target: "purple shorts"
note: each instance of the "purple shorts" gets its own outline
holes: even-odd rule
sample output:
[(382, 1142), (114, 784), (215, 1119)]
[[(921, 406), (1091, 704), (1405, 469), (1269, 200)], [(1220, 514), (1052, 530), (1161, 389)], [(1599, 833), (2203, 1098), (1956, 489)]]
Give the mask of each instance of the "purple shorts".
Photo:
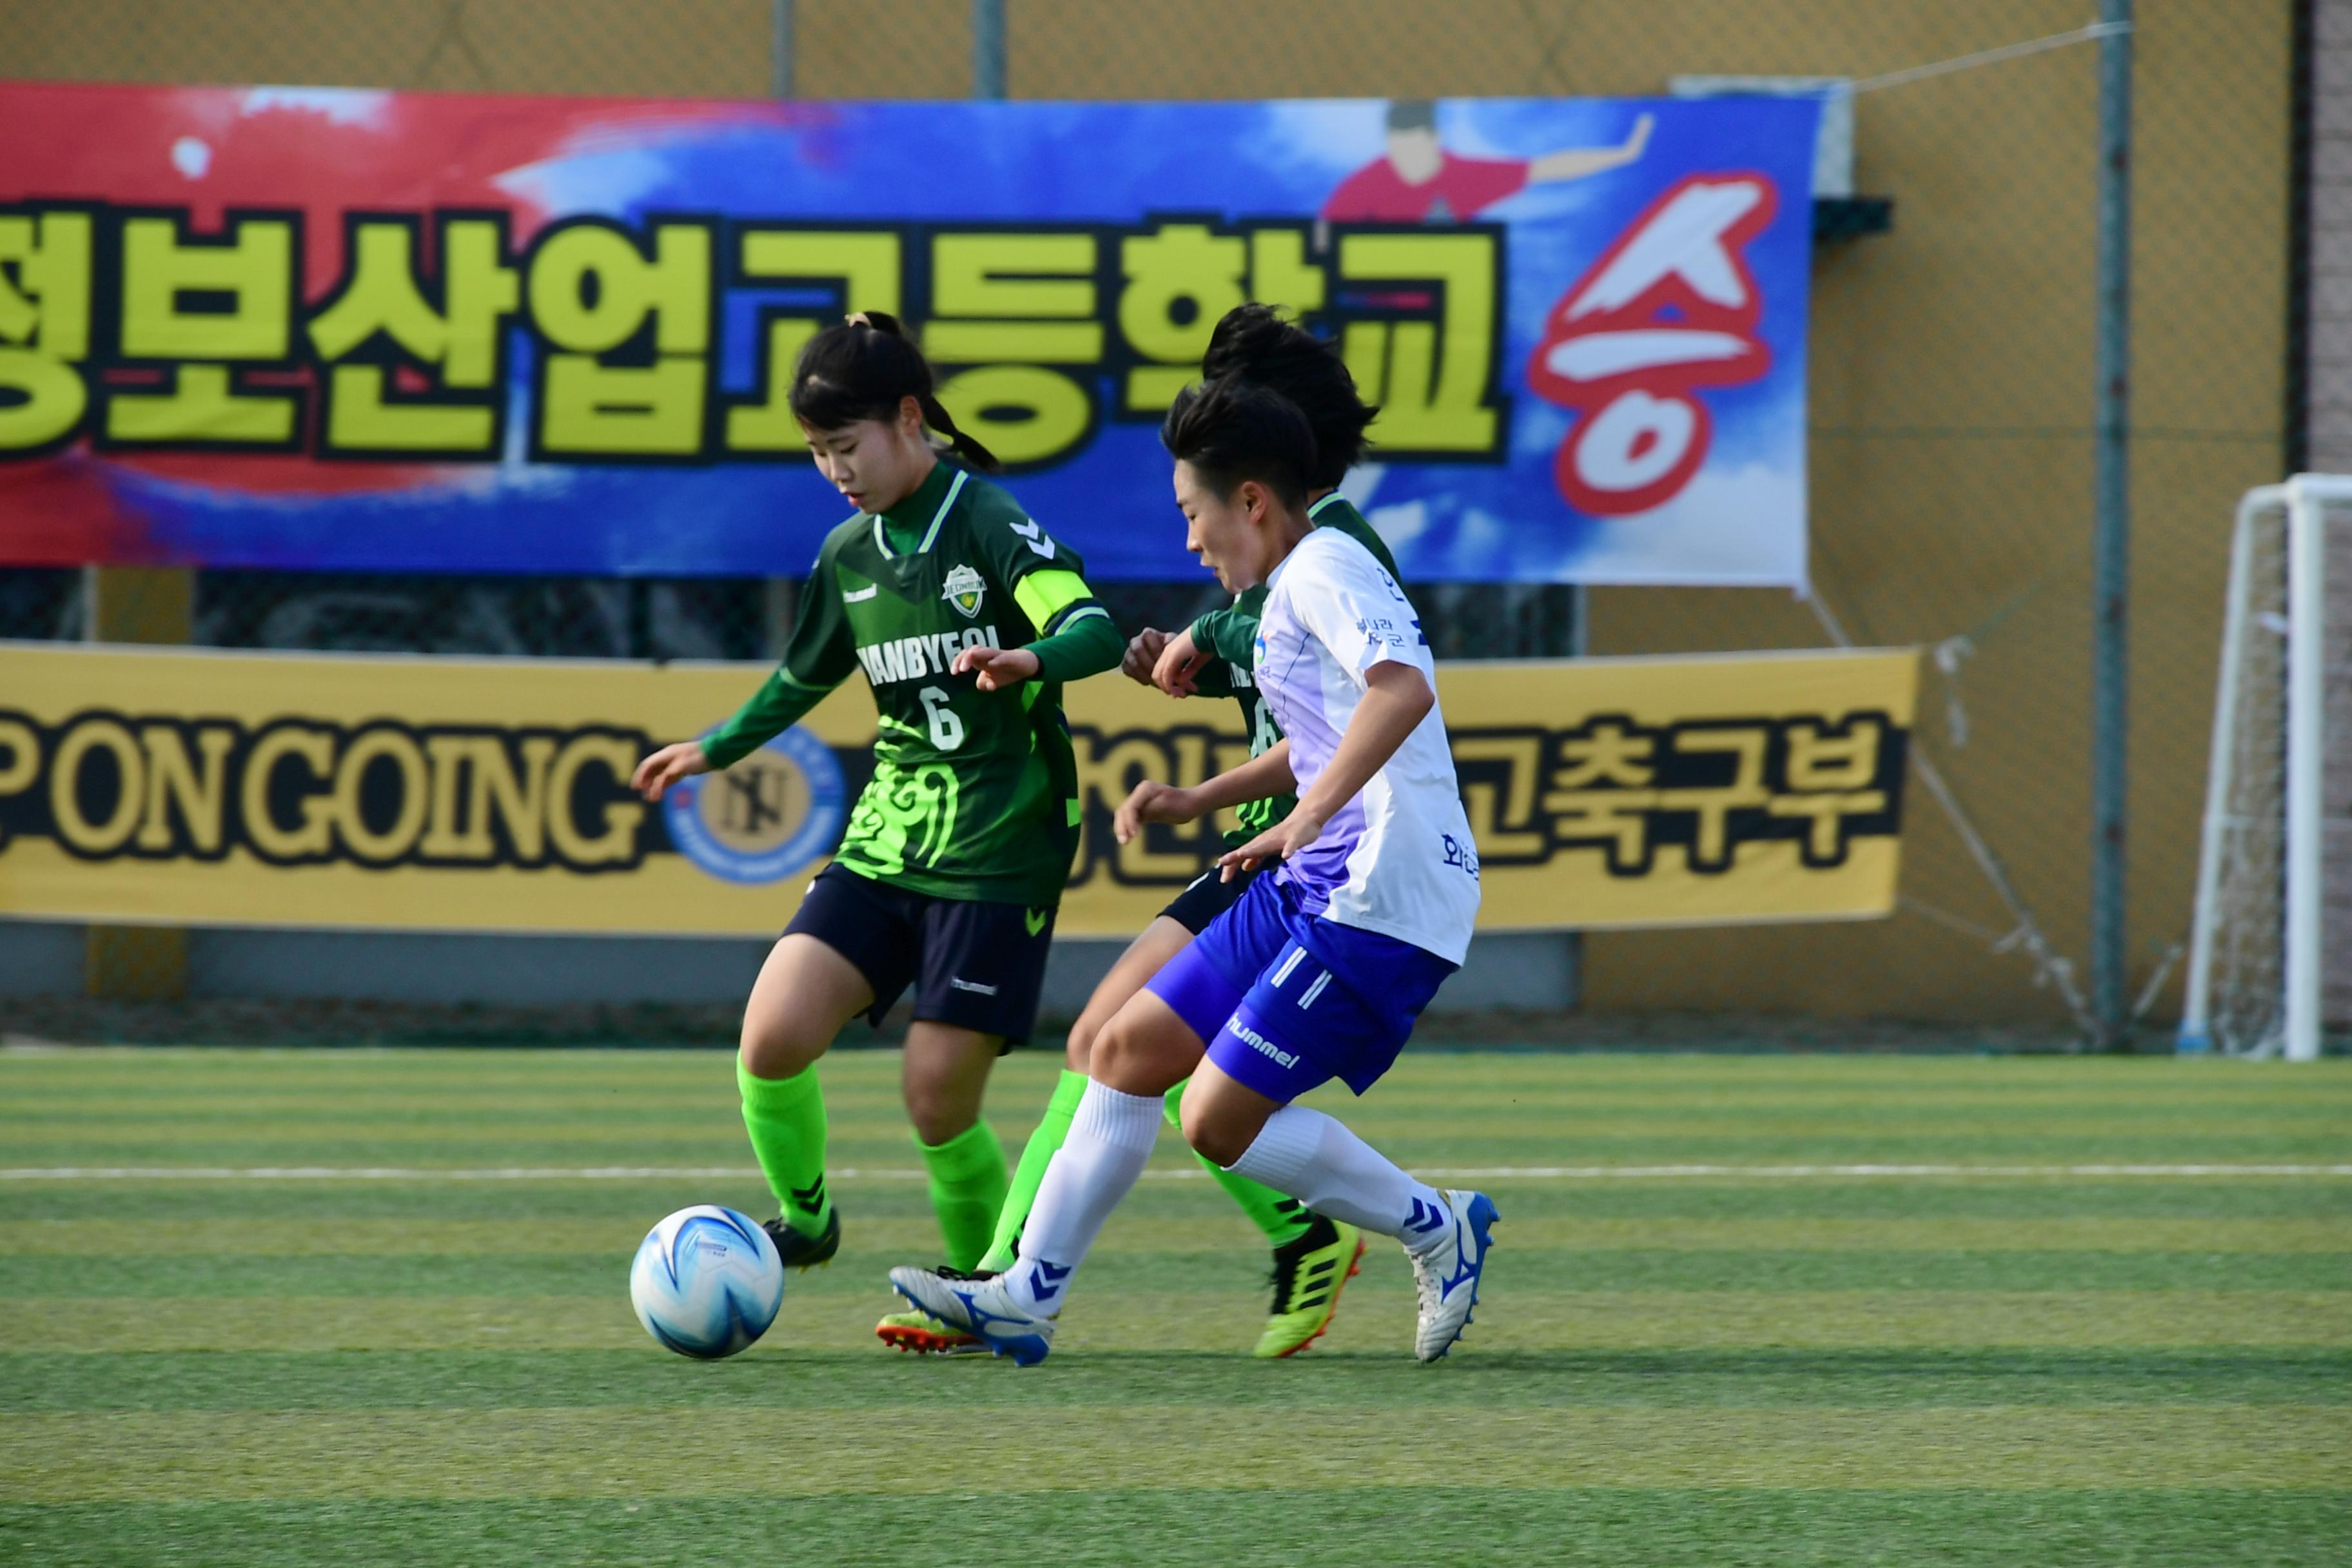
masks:
[(1169, 1005), (1205, 1044), (1207, 1057), (1234, 1079), (1282, 1104), (1336, 1077), (1360, 1096), (1390, 1068), (1419, 1015), (1455, 965), (1410, 943), (1303, 912), (1295, 889), (1274, 877), (1260, 876), (1239, 900), (1156, 974), (1147, 987)]

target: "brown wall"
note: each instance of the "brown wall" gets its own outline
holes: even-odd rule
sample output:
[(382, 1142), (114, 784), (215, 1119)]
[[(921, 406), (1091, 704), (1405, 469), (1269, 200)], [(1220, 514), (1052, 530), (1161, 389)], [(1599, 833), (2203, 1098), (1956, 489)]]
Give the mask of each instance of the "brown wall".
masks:
[[(1821, 597), (1864, 643), (1971, 642), (1954, 687), (1929, 673), (1920, 733), (2061, 951), (2081, 957), (2087, 937), (2095, 47), (2076, 47), (1867, 94), (1857, 100), (1858, 188), (1897, 199), (1895, 231), (1825, 247), (1817, 265), (1812, 370), (1814, 563)], [(2229, 509), (2242, 488), (2278, 478), (2283, 446), (2290, 0), (2154, 0), (2137, 32), (2130, 915), (2135, 984), (2188, 923)], [(1875, 75), (2081, 26), (2084, 0), (1631, 0), (1559, 7), (1478, 0), (1266, 5), (1252, 0), (1011, 0), (1010, 86), (1016, 96), (1097, 98), (1658, 92), (1675, 72)], [(769, 6), (761, 0), (425, 0), (399, 5), (339, 0), (0, 0), (0, 58), (23, 77), (189, 81), (268, 81), (562, 92), (756, 95), (768, 89)], [(1917, 1016), (2052, 1017), (2024, 960), (1987, 952), (2012, 923), (1947, 820), (1915, 793), (1905, 912), (1873, 925), (1596, 936), (1590, 946), (1595, 1005), (1800, 1009)], [(957, 96), (970, 90), (970, 37), (964, 0), (799, 0), (793, 82), (804, 96)], [(1776, 593), (1612, 590), (1593, 595), (1596, 652), (1818, 645), (1813, 609)], [(1957, 745), (1948, 726), (1953, 692), (1968, 730)]]

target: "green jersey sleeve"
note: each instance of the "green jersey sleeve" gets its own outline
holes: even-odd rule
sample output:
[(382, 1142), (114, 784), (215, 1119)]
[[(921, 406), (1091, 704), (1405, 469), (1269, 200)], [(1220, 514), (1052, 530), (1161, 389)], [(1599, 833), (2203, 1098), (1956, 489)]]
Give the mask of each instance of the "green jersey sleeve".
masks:
[(780, 665), (739, 710), (702, 743), (713, 768), (726, 769), (794, 723), (857, 668), (850, 630), (844, 614), (828, 550), (823, 554), (799, 596), (800, 612)]
[(1191, 629), (1195, 646), (1220, 659), (1246, 669), (1254, 666), (1254, 643), (1266, 590), (1261, 586), (1247, 590), (1229, 605), (1205, 613), (1195, 620)]
[(1007, 493), (992, 486), (973, 496), (968, 528), (986, 571), (1010, 591), (1034, 635), (1024, 646), (1039, 656), (1044, 680), (1064, 684), (1116, 667), (1125, 649), (1116, 626), (1084, 579), (1084, 563), (1078, 552), (1045, 531)]

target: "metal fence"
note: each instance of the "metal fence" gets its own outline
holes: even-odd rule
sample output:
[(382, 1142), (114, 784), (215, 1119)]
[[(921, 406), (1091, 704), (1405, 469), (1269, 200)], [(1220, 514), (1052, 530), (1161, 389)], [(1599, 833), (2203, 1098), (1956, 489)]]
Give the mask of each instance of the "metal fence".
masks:
[[(2107, 29), (2086, 27), (2090, 0), (1465, 0), (1443, 5), (1381, 0), (1277, 6), (1209, 0), (433, 0), (396, 8), (349, 0), (11, 0), (0, 5), (0, 57), (22, 78), (152, 82), (257, 82), (484, 91), (727, 96), (1118, 98), (1660, 94), (1685, 77), (1822, 77), (1852, 109), (1853, 199), (1818, 214), (1810, 442), (1815, 595), (1414, 584), (1442, 658), (1916, 644), (1929, 654), (1899, 915), (1868, 926), (1592, 935), (1583, 949), (1583, 1001), (1591, 1009), (2062, 1023), (2096, 1037), (2177, 1005), (2170, 960), (2187, 929), (2231, 502), (2284, 471), (2294, 422), (2292, 154), (2309, 110), (2294, 92), (2312, 0), (2106, 0)], [(646, 658), (761, 657), (790, 624), (790, 592), (758, 581), (194, 573), (176, 611), (110, 628), (103, 586), (77, 573), (0, 569), (0, 636), (184, 636), (208, 646)], [(1106, 585), (1122, 625), (1171, 624), (1205, 601), (1194, 582)], [(2101, 235), (2115, 240), (2106, 282), (2129, 285), (2129, 316), (2101, 310)]]

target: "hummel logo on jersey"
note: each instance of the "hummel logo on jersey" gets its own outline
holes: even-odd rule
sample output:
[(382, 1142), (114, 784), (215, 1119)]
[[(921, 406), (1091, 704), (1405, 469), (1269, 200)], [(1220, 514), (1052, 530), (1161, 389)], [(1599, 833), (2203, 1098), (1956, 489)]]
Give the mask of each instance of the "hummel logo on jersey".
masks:
[(985, 582), (975, 570), (967, 564), (958, 564), (948, 573), (944, 581), (942, 597), (967, 619), (975, 616), (982, 605), (985, 592)]
[(950, 977), (950, 984), (951, 989), (981, 994), (992, 997), (998, 995), (999, 986), (971, 982), (959, 977)]
[(1041, 528), (1035, 522), (1024, 519), (1023, 522), (1009, 525), (1012, 531), (1022, 538), (1032, 552), (1042, 558), (1051, 560), (1055, 556), (1055, 545), (1053, 540), (1043, 535)]
[(956, 653), (965, 647), (1000, 646), (996, 627), (990, 626), (916, 637), (902, 637), (856, 647), (856, 656), (875, 687), (898, 681), (927, 679), (945, 674)]
[(1297, 1054), (1284, 1051), (1258, 1033), (1244, 1025), (1236, 1018), (1227, 1020), (1226, 1030), (1282, 1068), (1288, 1068), (1296, 1066), (1299, 1058)]
[(1024, 911), (1024, 923), (1029, 935), (1034, 937), (1044, 930), (1052, 914), (1051, 910), (1029, 909)]

